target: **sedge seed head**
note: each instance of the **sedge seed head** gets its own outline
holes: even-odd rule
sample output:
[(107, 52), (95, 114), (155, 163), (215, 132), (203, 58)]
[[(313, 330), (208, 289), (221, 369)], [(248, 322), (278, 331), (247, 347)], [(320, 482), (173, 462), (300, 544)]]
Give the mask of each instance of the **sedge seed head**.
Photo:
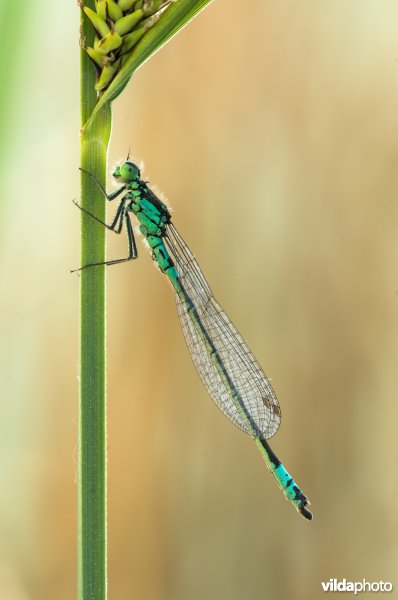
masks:
[(171, 3), (172, 0), (95, 0), (95, 11), (87, 7), (79, 0), (79, 5), (93, 27), (95, 34), (94, 48), (84, 47), (88, 55), (94, 63), (97, 70), (97, 77), (96, 90), (100, 96), (107, 88), (128, 59), (137, 44), (148, 29), (154, 25)]

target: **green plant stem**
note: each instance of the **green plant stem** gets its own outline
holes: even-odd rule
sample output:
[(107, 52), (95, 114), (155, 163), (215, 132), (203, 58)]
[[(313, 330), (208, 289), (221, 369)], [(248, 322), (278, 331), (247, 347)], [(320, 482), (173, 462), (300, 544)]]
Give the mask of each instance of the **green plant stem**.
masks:
[[(106, 534), (106, 386), (105, 267), (99, 266), (81, 271), (80, 300), (81, 319), (80, 330), (80, 391), (79, 414), (78, 517), (78, 600), (105, 600), (107, 593), (106, 558), (107, 543)], [(97, 113), (92, 128), (81, 137), (81, 167), (96, 176), (105, 188), (106, 182), (107, 152), (111, 128), (111, 113), (109, 104)], [(86, 215), (82, 213), (81, 244), (81, 265), (105, 261), (105, 228)], [(97, 99), (94, 89), (95, 73), (85, 52), (81, 51), (81, 121), (83, 126), (94, 110)], [(105, 220), (105, 200), (94, 180), (86, 174), (81, 173), (81, 204), (87, 210), (95, 214), (101, 219)], [(93, 32), (87, 23), (82, 23), (82, 35), (89, 39)]]
[[(79, 426), (78, 499), (78, 600), (106, 600), (107, 592), (106, 553), (107, 549), (106, 522), (106, 344), (105, 266), (98, 266), (81, 271), (80, 381)], [(80, 167), (95, 176), (102, 186), (106, 188), (107, 153), (111, 130), (111, 114), (110, 103), (124, 88), (134, 71), (204, 7), (211, 0), (181, 0), (167, 10), (156, 25), (145, 34), (114, 81), (98, 102), (95, 90), (96, 77), (95, 70), (86, 52), (81, 50), (81, 120), (82, 130)], [(82, 212), (81, 265), (105, 261), (105, 228)], [(88, 174), (81, 172), (81, 204), (84, 209), (94, 214), (101, 220), (105, 220), (105, 200), (94, 180)], [(88, 18), (82, 18), (81, 29), (82, 45), (93, 47), (94, 34)], [(95, 0), (84, 0), (84, 6), (95, 10)]]

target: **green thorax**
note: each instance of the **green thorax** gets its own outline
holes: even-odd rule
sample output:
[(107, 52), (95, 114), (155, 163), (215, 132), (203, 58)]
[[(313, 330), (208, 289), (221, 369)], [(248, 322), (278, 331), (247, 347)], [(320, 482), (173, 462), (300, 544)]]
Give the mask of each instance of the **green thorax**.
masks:
[(167, 274), (173, 286), (178, 290), (178, 275), (173, 261), (166, 247), (163, 239), (166, 234), (166, 225), (171, 221), (171, 216), (165, 204), (161, 202), (157, 196), (150, 190), (144, 181), (139, 179), (126, 184), (127, 192), (125, 197), (131, 201), (127, 204), (127, 209), (134, 213), (140, 224), (139, 228), (141, 233), (143, 234), (152, 250), (152, 258), (157, 264), (161, 271)]
[(127, 208), (135, 214), (140, 224), (140, 231), (148, 240), (148, 236), (164, 236), (166, 224), (170, 222), (170, 214), (165, 204), (160, 201), (157, 197), (148, 187), (144, 181), (138, 179), (126, 184), (127, 192), (125, 197), (130, 200)]

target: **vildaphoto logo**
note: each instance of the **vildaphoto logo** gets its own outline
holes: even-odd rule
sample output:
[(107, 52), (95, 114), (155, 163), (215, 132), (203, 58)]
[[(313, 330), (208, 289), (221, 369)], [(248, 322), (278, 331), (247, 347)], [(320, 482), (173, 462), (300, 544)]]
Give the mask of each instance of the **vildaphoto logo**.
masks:
[(348, 581), (345, 578), (341, 580), (331, 579), (326, 582), (321, 582), (322, 587), (324, 592), (348, 592), (356, 594), (367, 591), (374, 592), (390, 592), (393, 590), (393, 586), (391, 582), (378, 581), (376, 582), (369, 582), (364, 579), (361, 581)]

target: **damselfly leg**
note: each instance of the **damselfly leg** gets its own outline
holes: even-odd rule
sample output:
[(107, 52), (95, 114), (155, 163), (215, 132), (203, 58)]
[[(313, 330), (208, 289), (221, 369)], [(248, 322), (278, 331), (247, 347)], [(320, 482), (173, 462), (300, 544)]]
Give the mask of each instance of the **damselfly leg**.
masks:
[[(109, 230), (117, 234), (122, 232), (124, 223), (126, 225), (128, 244), (129, 242), (129, 254), (124, 258), (119, 258), (112, 260), (108, 260), (84, 265), (78, 269), (73, 269), (71, 273), (92, 267), (97, 267), (103, 265), (108, 266), (130, 261), (138, 257), (137, 245), (135, 240), (133, 228), (131, 224), (130, 217), (126, 209), (124, 197), (122, 198), (117, 209), (112, 223), (109, 225), (100, 219), (95, 215), (84, 208), (74, 200), (73, 203), (83, 212)], [(121, 187), (111, 198), (112, 194), (108, 196), (96, 177), (87, 171), (83, 171), (92, 177), (108, 200), (112, 200), (124, 190), (125, 186)]]
[(119, 188), (110, 194), (108, 194), (96, 176), (88, 171), (80, 167), (79, 166), (79, 170), (91, 177), (94, 181), (105, 197), (108, 201), (112, 201), (126, 189), (126, 185), (124, 185)]

